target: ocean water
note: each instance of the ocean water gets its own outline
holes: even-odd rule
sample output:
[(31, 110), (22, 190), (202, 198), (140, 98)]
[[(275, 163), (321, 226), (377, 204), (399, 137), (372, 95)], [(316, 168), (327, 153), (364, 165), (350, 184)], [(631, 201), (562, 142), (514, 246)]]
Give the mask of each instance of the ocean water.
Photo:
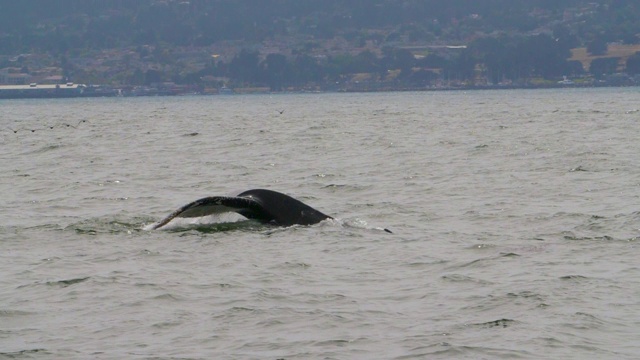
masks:
[[(635, 359), (640, 358), (640, 268), (638, 262), (640, 227), (640, 88), (587, 89), (349, 94), (304, 94), (1, 101), (0, 170), (0, 359)], [(227, 195), (256, 187), (285, 192), (338, 219), (311, 226), (277, 228), (229, 216), (175, 221), (167, 230), (144, 230), (177, 208), (203, 196)]]

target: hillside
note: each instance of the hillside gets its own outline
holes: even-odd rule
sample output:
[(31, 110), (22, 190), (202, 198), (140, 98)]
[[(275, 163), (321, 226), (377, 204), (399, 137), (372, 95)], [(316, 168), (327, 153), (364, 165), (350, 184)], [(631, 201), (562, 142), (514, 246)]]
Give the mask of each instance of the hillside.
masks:
[(627, 68), (625, 65), (628, 59), (640, 51), (640, 44), (633, 44), (629, 45), (625, 44), (612, 44), (608, 46), (606, 54), (596, 55), (589, 54), (586, 47), (575, 48), (571, 50), (572, 52), (571, 61), (579, 61), (587, 72), (593, 60), (605, 58), (618, 58), (620, 63), (618, 70), (623, 71)]
[[(454, 82), (460, 84), (527, 83), (535, 77), (556, 81), (563, 76), (584, 76), (594, 59), (618, 57), (618, 70), (635, 73), (634, 46), (640, 42), (640, 9), (633, 0), (483, 0), (322, 0), (246, 0), (242, 1), (210, 0), (175, 1), (169, 0), (92, 0), (18, 1), (0, 0), (0, 69), (4, 69), (4, 79), (18, 79), (20, 73), (37, 80), (54, 79), (117, 85), (139, 85), (170, 81), (201, 86), (267, 86), (272, 89), (325, 87), (331, 84), (352, 82), (356, 74), (366, 73), (366, 86), (376, 88), (392, 87), (417, 88)], [(596, 49), (600, 51), (589, 54), (580, 48)]]

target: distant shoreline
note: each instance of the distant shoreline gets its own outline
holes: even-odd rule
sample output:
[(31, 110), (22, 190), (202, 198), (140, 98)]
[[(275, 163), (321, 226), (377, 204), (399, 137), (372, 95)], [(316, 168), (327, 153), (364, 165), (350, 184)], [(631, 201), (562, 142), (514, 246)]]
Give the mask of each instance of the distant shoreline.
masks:
[(110, 97), (163, 97), (168, 96), (172, 97), (179, 96), (224, 96), (258, 94), (309, 94), (316, 93), (320, 94), (327, 93), (372, 93), (395, 92), (424, 92), (502, 90), (523, 90), (546, 89), (573, 89), (638, 87), (640, 84), (621, 85), (601, 84), (547, 84), (545, 85), (497, 85), (475, 86), (459, 86), (424, 88), (420, 87), (386, 87), (372, 88), (362, 87), (306, 90), (302, 89), (294, 89), (279, 91), (275, 91), (259, 88), (239, 88), (230, 93), (173, 93), (157, 91), (153, 91), (146, 94), (125, 94), (118, 88), (111, 88), (107, 87), (100, 91), (70, 92), (4, 92), (0, 87), (0, 100), (31, 99), (58, 99), (81, 98)]

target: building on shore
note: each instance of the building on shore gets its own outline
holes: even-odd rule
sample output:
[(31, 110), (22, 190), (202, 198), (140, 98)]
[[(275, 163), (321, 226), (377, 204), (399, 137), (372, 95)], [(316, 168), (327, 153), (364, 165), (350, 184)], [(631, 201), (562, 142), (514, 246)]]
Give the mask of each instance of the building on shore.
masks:
[(4, 68), (0, 70), (0, 84), (15, 85), (20, 85), (29, 84), (31, 79), (31, 75), (21, 72), (21, 68)]
[(32, 83), (28, 85), (0, 85), (0, 99), (44, 98), (67, 98), (82, 97), (105, 96), (115, 96), (116, 92), (112, 89), (104, 89), (97, 87), (93, 87), (80, 84), (69, 83), (63, 84), (55, 84), (53, 85)]

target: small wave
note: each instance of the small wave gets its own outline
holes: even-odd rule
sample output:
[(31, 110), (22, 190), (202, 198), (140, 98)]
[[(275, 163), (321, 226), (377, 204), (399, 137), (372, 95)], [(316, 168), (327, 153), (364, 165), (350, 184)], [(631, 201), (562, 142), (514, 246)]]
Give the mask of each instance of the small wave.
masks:
[(564, 275), (566, 276), (561, 276), (560, 279), (563, 280), (579, 281), (588, 279), (588, 277), (580, 275)]
[(492, 244), (487, 244), (483, 243), (481, 244), (473, 245), (466, 248), (473, 250), (480, 250), (495, 249), (496, 247), (496, 245)]
[(29, 349), (21, 350), (13, 352), (1, 352), (0, 350), (0, 358), (4, 358), (5, 357), (9, 359), (15, 359), (22, 358), (25, 356), (29, 356), (35, 354), (44, 354), (48, 353), (48, 350), (41, 348), (36, 348), (34, 349)]
[(26, 316), (34, 314), (35, 313), (25, 311), (17, 310), (0, 310), (0, 318), (8, 317)]
[(515, 324), (516, 322), (515, 320), (503, 318), (504, 319), (500, 319), (482, 323), (471, 324), (467, 326), (473, 327), (488, 328), (506, 328)]
[(508, 298), (509, 297), (520, 298), (529, 299), (540, 300), (540, 301), (544, 300), (542, 295), (539, 294), (534, 292), (528, 291), (520, 291), (522, 292), (514, 293), (507, 293)]
[[(379, 227), (375, 227), (369, 226), (367, 222), (364, 220), (356, 218), (352, 219), (348, 219), (344, 220), (334, 219), (333, 221), (346, 227), (361, 229), (367, 230), (382, 231), (389, 233), (393, 232), (387, 228)], [(326, 220), (330, 222), (333, 220)]]
[(57, 144), (50, 144), (31, 151), (25, 154), (29, 155), (42, 154), (51, 151), (56, 150), (63, 147), (63, 145)]
[(584, 312), (576, 312), (572, 317), (572, 321), (564, 325), (567, 327), (576, 329), (581, 330), (585, 330), (601, 328), (607, 326), (609, 322), (598, 317), (594, 315)]
[(590, 171), (586, 169), (581, 165), (578, 166), (569, 170), (569, 172), (586, 172)]
[(274, 267), (275, 268), (288, 269), (306, 269), (311, 267), (312, 265), (307, 263), (301, 262), (284, 262), (283, 264), (279, 264)]
[[(505, 359), (536, 358), (531, 354), (524, 350), (519, 349), (515, 350), (476, 346), (455, 345), (447, 342), (440, 342), (440, 343), (412, 349), (413, 354), (396, 357), (393, 360), (407, 360), (419, 358), (425, 358), (463, 359)], [(418, 349), (422, 352), (417, 353)]]
[(54, 286), (66, 287), (83, 282), (89, 279), (91, 277), (86, 277), (82, 278), (78, 278), (62, 280), (54, 281), (50, 281), (46, 282), (47, 285)]
[(73, 231), (78, 234), (83, 235), (114, 234), (131, 234), (139, 231), (149, 222), (148, 218), (137, 217), (131, 218), (124, 218), (118, 217), (116, 218), (110, 217), (91, 218), (67, 225), (62, 228), (63, 231)]
[(353, 192), (367, 190), (372, 188), (372, 186), (364, 185), (342, 184), (333, 183), (326, 185), (322, 188), (338, 191), (338, 190), (342, 192)]
[(498, 260), (502, 258), (519, 257), (520, 255), (510, 252), (508, 253), (501, 253), (496, 256), (486, 257), (480, 258), (473, 260), (457, 265), (452, 266), (451, 268), (454, 269), (471, 267), (472, 268), (479, 267), (483, 267), (493, 263), (493, 261)]
[(161, 300), (178, 301), (183, 300), (180, 296), (168, 293), (164, 293), (153, 297), (154, 300)]
[(42, 282), (37, 282), (18, 286), (18, 288), (25, 288), (29, 287), (42, 285), (58, 287), (65, 288), (76, 284), (81, 283), (91, 278), (89, 277), (85, 277), (81, 278), (77, 278), (58, 280)]
[(443, 275), (441, 279), (452, 282), (467, 282), (481, 284), (485, 285), (492, 284), (491, 282), (484, 280), (474, 278), (469, 276), (457, 274), (451, 274), (447, 275)]
[(336, 346), (340, 347), (353, 342), (353, 340), (337, 339), (331, 339), (329, 340), (325, 340), (314, 343), (314, 345), (322, 347), (332, 346)]

